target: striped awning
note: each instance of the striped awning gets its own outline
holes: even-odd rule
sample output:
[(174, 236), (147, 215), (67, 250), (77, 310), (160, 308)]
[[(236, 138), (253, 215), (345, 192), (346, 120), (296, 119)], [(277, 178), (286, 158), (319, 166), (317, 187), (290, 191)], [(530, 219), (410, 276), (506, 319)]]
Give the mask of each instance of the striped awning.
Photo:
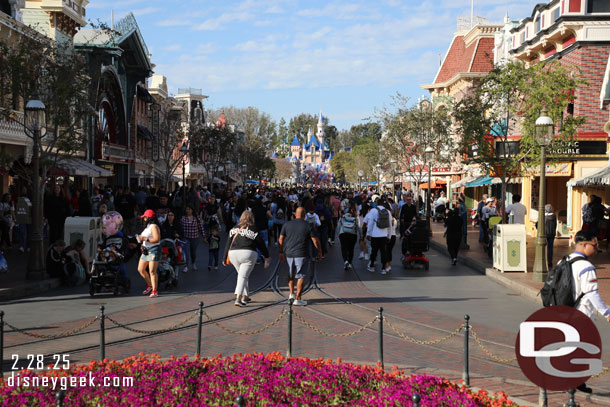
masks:
[(565, 184), (568, 186), (597, 186), (606, 185), (610, 184), (610, 164), (609, 164), (591, 174), (585, 176), (574, 180), (569, 181)]

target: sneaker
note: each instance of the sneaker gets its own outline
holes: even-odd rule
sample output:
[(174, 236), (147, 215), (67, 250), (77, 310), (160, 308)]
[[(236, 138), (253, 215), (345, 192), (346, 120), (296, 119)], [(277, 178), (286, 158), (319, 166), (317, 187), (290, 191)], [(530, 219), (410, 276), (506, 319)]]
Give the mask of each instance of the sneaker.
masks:
[(380, 274), (385, 275), (387, 274), (387, 269), (381, 269)]
[(212, 271), (211, 270), (211, 268), (209, 265), (208, 267), (208, 272)]
[(262, 260), (258, 259), (257, 258), (256, 264), (261, 264), (262, 262)]
[(19, 247), (19, 251), (22, 253), (24, 253), (24, 251), (25, 251), (23, 247)]
[(365, 257), (364, 258), (365, 260), (369, 260), (370, 258), (368, 253), (365, 253)]
[(242, 297), (241, 301), (244, 303), (248, 303), (252, 301), (253, 300), (249, 297)]
[(289, 300), (293, 300), (296, 299), (296, 295), (294, 294), (290, 294), (289, 296)]
[(183, 273), (187, 273), (188, 272), (188, 268), (189, 267), (185, 266), (182, 271)]
[(307, 305), (307, 301), (303, 300), (298, 300), (298, 299), (293, 302), (294, 307), (295, 306), (305, 306)]
[(158, 293), (155, 289), (155, 291), (151, 291), (150, 295), (149, 296), (150, 298), (154, 298), (158, 297)]
[(150, 286), (146, 286), (145, 290), (141, 293), (144, 295), (147, 295), (151, 293), (152, 289), (152, 287)]
[(240, 307), (245, 307), (246, 305), (246, 304), (242, 302), (238, 299), (236, 299), (234, 303), (235, 306)]
[(196, 265), (197, 264), (192, 264), (192, 267), (193, 271), (198, 271), (198, 269)]
[(349, 263), (350, 262), (346, 261), (344, 263), (344, 270), (348, 270), (349, 268)]
[(374, 273), (375, 271), (375, 267), (373, 266), (367, 266), (367, 271), (372, 272), (370, 273)]
[(214, 270), (218, 270), (218, 266), (216, 266), (215, 265)]
[(274, 245), (274, 247), (278, 247), (278, 242), (275, 242)]
[(452, 265), (456, 265), (457, 263), (457, 259), (455, 258), (453, 259), (452, 260)]
[(360, 252), (358, 259), (361, 260), (365, 259), (364, 258), (364, 253)]
[(348, 262), (347, 267), (348, 270), (352, 270), (353, 268), (352, 264)]

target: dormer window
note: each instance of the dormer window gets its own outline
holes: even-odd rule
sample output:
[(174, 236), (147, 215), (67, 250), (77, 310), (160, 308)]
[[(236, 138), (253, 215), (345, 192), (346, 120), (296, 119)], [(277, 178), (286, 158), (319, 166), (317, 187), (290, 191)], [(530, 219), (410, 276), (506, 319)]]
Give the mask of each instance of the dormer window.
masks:
[(587, 0), (587, 12), (590, 13), (595, 13), (610, 12), (610, 2), (606, 0)]
[(560, 16), (560, 7), (556, 7), (558, 8), (553, 9), (551, 13), (551, 19), (550, 24), (553, 24)]
[(538, 32), (542, 29), (541, 20), (542, 22), (541, 16), (542, 15), (538, 14), (535, 20), (535, 30), (536, 34)]

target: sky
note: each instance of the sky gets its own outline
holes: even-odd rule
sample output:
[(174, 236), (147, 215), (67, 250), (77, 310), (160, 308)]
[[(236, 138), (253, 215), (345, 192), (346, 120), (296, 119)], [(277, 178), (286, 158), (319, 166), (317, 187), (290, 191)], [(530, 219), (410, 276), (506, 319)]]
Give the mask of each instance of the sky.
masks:
[[(415, 102), (420, 95), (428, 94), (419, 85), (432, 83), (439, 67), (439, 61), (445, 54), (457, 29), (458, 17), (470, 17), (471, 0), (307, 0), (90, 0), (86, 17), (93, 22), (101, 21), (110, 24), (113, 10), (115, 22), (132, 11), (152, 57), (155, 73), (166, 76), (170, 93), (177, 93), (178, 88), (189, 87), (201, 89), (209, 98), (204, 101), (205, 107), (215, 109), (231, 105), (238, 107), (254, 106), (277, 121), (283, 117), (287, 120), (301, 113), (319, 114), (320, 110), (339, 131), (363, 123), (385, 107), (391, 108), (392, 96), (398, 92)], [(546, 0), (474, 0), (475, 15), (483, 16), (491, 22), (502, 22), (507, 11), (513, 21), (530, 16), (536, 4)]]

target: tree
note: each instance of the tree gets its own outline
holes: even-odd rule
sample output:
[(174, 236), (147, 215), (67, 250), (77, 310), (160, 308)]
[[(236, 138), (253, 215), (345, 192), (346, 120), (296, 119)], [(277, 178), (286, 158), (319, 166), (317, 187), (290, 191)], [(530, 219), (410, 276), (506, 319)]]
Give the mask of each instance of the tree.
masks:
[(183, 163), (184, 159), (188, 159), (180, 149), (185, 141), (189, 139), (188, 135), (183, 124), (185, 121), (185, 110), (183, 106), (175, 106), (169, 105), (162, 118), (159, 125), (159, 141), (160, 145), (159, 152), (159, 159), (162, 164), (162, 168), (164, 178), (163, 183), (167, 188), (170, 180), (177, 170)]
[(495, 67), (481, 82), (454, 107), (454, 116), (462, 150), (471, 162), (478, 164), (487, 172), (493, 173), (502, 180), (502, 193), (501, 206), (505, 203), (507, 184), (510, 179), (519, 176), (539, 159), (540, 149), (535, 137), (534, 124), (543, 107), (547, 108), (558, 129), (556, 137), (550, 147), (552, 149), (569, 145), (578, 127), (584, 123), (584, 118), (565, 113), (568, 105), (574, 102), (574, 90), (585, 83), (574, 69), (569, 69), (556, 62), (526, 67), (522, 62), (512, 62), (505, 65)]
[(272, 146), (273, 150), (277, 153), (279, 157), (285, 158), (290, 156), (290, 145), (291, 141), (285, 119), (282, 117), (279, 122), (277, 127), (277, 131), (272, 141)]
[(274, 177), (277, 181), (281, 181), (288, 180), (292, 177), (294, 172), (293, 170), (293, 166), (290, 162), (283, 158), (278, 158), (272, 160), (275, 166)]
[(195, 128), (191, 131), (189, 139), (189, 158), (193, 163), (197, 163), (201, 162), (204, 166), (207, 174), (215, 174), (219, 166), (224, 167), (226, 160), (236, 161), (237, 153), (238, 138), (237, 133), (226, 127), (209, 127), (208, 126)]
[(276, 124), (267, 113), (259, 111), (257, 107), (238, 108), (234, 106), (230, 106), (215, 110), (208, 111), (208, 116), (214, 124), (224, 109), (227, 124), (235, 126), (235, 130), (244, 131), (247, 144), (255, 145), (269, 151), (273, 150), (273, 140), (276, 139)]
[(353, 145), (363, 142), (367, 139), (375, 139), (380, 140), (382, 135), (382, 127), (380, 123), (376, 122), (368, 122), (363, 124), (355, 125), (351, 126), (349, 131)]
[(456, 154), (456, 144), (450, 133), (451, 121), (447, 110), (443, 108), (437, 109), (431, 103), (409, 106), (407, 98), (397, 93), (393, 98), (393, 105), (397, 111), (384, 110), (378, 113), (384, 125), (384, 135), (381, 142), (387, 155), (385, 162), (386, 166), (389, 160), (387, 158), (396, 160), (399, 167), (406, 173), (418, 184), (426, 180), (433, 163), (426, 162), (425, 152), (430, 146), (435, 152), (434, 164), (447, 164), (454, 162)]
[(299, 140), (301, 144), (307, 142), (307, 136), (309, 129), (315, 132), (317, 127), (318, 118), (310, 114), (302, 113), (290, 119), (288, 130), (290, 135), (296, 135)]
[(342, 151), (335, 154), (331, 160), (331, 168), (334, 174), (336, 180), (343, 181), (354, 180), (347, 176), (351, 171), (353, 166), (352, 153), (347, 151)]

